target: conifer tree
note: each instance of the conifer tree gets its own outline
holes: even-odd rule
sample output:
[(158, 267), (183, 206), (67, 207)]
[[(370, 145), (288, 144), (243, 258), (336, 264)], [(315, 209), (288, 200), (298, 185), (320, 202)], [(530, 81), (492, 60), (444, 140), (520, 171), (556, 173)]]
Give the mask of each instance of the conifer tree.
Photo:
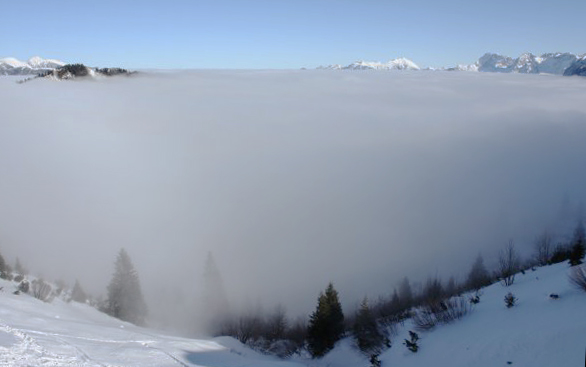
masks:
[(401, 309), (401, 301), (399, 297), (396, 289), (394, 289), (390, 304), (392, 312), (394, 313), (398, 313)]
[(20, 261), (18, 257), (17, 256), (14, 270), (14, 271), (20, 275), (26, 275), (27, 273), (26, 269), (23, 266)]
[(490, 284), (491, 283), (490, 276), (484, 264), (483, 256), (479, 254), (476, 259), (468, 275), (466, 286), (469, 289), (473, 289), (477, 290)]
[(377, 355), (381, 352), (385, 343), (385, 336), (380, 331), (376, 320), (369, 307), (367, 298), (365, 297), (361, 304), (360, 308), (356, 314), (355, 321), (353, 328), (353, 334), (359, 349), (368, 356)]
[(338, 294), (331, 282), (324, 293), (320, 293), (318, 300), (318, 304), (316, 309), (310, 317), (308, 329), (308, 348), (314, 359), (323, 356), (332, 349), (337, 341), (340, 340), (344, 332), (344, 317), (341, 305), (338, 298)]
[(86, 303), (87, 299), (88, 299), (87, 295), (83, 290), (78, 280), (76, 280), (75, 284), (72, 290), (71, 296), (71, 300), (81, 303)]
[(6, 279), (8, 276), (9, 271), (8, 266), (5, 261), (1, 254), (0, 255), (0, 278)]
[(403, 310), (404, 309), (408, 309), (412, 307), (414, 302), (412, 289), (409, 281), (407, 277), (405, 277), (402, 282), (400, 286), (399, 295), (400, 300), (401, 300)]
[(449, 279), (449, 280), (444, 292), (447, 297), (450, 297), (454, 295), (458, 292), (458, 287), (456, 284), (455, 278), (452, 275)]
[(115, 271), (111, 281), (108, 287), (108, 296), (106, 308), (107, 313), (122, 320), (130, 322), (139, 325), (144, 325), (146, 320), (147, 312), (147, 307), (142, 294), (139, 278), (137, 273), (133, 266), (129, 256), (125, 250), (121, 249), (115, 263)]
[(581, 221), (575, 230), (571, 248), (569, 256), (569, 262), (571, 266), (574, 266), (582, 264), (582, 259), (584, 258), (586, 251), (586, 236), (584, 227)]
[(205, 329), (212, 335), (217, 335), (221, 330), (230, 317), (230, 309), (224, 286), (223, 279), (213, 256), (211, 252), (208, 252), (204, 268), (203, 309), (201, 314), (204, 319), (202, 322)]

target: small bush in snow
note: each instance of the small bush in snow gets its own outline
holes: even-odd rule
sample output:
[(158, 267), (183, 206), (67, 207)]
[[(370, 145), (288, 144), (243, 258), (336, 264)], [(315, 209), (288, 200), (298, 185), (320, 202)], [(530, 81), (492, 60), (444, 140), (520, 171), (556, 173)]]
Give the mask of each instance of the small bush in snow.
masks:
[(381, 362), (378, 355), (376, 354), (375, 354), (371, 356), (369, 361), (370, 361), (372, 367), (381, 367)]
[(419, 337), (417, 333), (413, 331), (409, 331), (410, 336), (410, 340), (406, 339), (405, 339), (403, 344), (412, 352), (415, 353), (417, 352), (419, 348), (418, 343)]
[(586, 291), (586, 271), (584, 267), (576, 266), (572, 268), (569, 277), (570, 282), (574, 285), (579, 289)]
[(27, 280), (23, 280), (19, 283), (18, 288), (18, 290), (19, 292), (28, 293), (28, 292), (30, 288), (30, 284)]
[(517, 299), (510, 291), (504, 298), (505, 303), (507, 308), (510, 308), (514, 306), (517, 300)]
[(34, 297), (40, 300), (45, 302), (49, 302), (51, 300), (52, 288), (52, 287), (41, 279), (37, 279), (32, 282), (32, 292)]
[(470, 297), (469, 302), (474, 305), (479, 303), (480, 301), (481, 292), (480, 291), (476, 291), (474, 295), (475, 296)]

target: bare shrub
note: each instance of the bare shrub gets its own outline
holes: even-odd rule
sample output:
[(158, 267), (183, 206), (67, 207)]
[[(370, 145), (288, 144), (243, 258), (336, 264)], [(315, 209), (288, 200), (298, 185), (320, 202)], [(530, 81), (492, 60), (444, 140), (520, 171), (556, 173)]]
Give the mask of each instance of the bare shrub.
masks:
[(510, 240), (503, 250), (502, 249), (499, 255), (499, 276), (503, 285), (508, 286), (512, 285), (514, 283), (515, 275), (520, 269), (520, 262), (518, 253), (515, 249), (514, 244), (512, 240)]
[(586, 292), (586, 271), (584, 267), (576, 266), (572, 268), (569, 277), (570, 282), (579, 289), (580, 289)]
[(433, 304), (422, 307), (415, 312), (413, 316), (413, 321), (417, 329), (421, 331), (429, 330), (440, 324), (448, 324), (460, 319), (469, 313), (471, 309), (468, 301), (463, 297), (455, 297)]
[(437, 320), (432, 312), (426, 306), (414, 312), (412, 319), (416, 329), (420, 331), (425, 331), (433, 329), (437, 325)]
[(37, 279), (32, 281), (31, 286), (32, 293), (34, 297), (44, 302), (50, 302), (52, 293), (52, 287), (47, 283), (41, 279)]
[(285, 334), (285, 338), (293, 343), (291, 353), (292, 354), (299, 351), (304, 348), (307, 336), (307, 325), (305, 319), (300, 317), (295, 321), (294, 321), (288, 329)]
[(544, 232), (536, 238), (535, 243), (535, 260), (538, 265), (543, 266), (547, 265), (551, 258), (553, 250), (552, 239), (548, 232)]

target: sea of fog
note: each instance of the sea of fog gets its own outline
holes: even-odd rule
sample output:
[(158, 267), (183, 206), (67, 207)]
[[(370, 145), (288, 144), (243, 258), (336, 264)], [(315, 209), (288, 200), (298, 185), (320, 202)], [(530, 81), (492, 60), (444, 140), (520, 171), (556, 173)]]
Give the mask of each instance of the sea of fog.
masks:
[(530, 255), (535, 237), (547, 229), (558, 242), (565, 239), (581, 217), (586, 196), (586, 78), (455, 72), (232, 71), (191, 71), (140, 74), (132, 77), (58, 82), (40, 79), (17, 85), (14, 78), (0, 77), (0, 252), (11, 264), (17, 256), (31, 270), (50, 279), (78, 280), (91, 293), (104, 295), (118, 249), (126, 248), (138, 271), (154, 319), (165, 320), (196, 312), (206, 254), (211, 250), (221, 272), (230, 301), (235, 308), (284, 303), (291, 316), (306, 315), (315, 307), (316, 296), (332, 280), (348, 310), (364, 296), (388, 295), (405, 274), (416, 284), (431, 274), (463, 280), (474, 258), (481, 252), (488, 266), (494, 266), (499, 249), (512, 239), (524, 256)]

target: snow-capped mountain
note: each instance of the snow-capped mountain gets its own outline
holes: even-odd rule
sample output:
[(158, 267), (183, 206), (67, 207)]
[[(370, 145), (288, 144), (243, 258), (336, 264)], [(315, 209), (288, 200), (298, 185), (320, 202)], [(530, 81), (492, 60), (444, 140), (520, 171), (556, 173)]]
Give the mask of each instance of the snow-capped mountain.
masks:
[(487, 53), (478, 60), (478, 71), (485, 72), (517, 73), (532, 74), (544, 73), (551, 74), (562, 75), (566, 69), (578, 59), (576, 55), (569, 53), (547, 53), (540, 56), (536, 56), (530, 53), (525, 53), (515, 59), (503, 55), (491, 53)]
[(444, 68), (439, 69), (437, 70), (454, 71), (458, 71), (477, 72), (478, 70), (478, 63), (468, 65), (464, 64), (460, 64), (454, 67)]
[(337, 64), (326, 66), (321, 66), (317, 69), (342, 70), (420, 70), (420, 67), (410, 60), (405, 58), (398, 58), (396, 59), (392, 59), (385, 63), (381, 62), (363, 61), (357, 61), (351, 64), (344, 66)]
[(563, 74), (565, 76), (574, 76), (572, 75), (586, 76), (586, 55), (583, 55), (566, 69)]
[(35, 56), (24, 62), (12, 57), (2, 58), (0, 60), (0, 75), (27, 75), (36, 74), (40, 72), (53, 70), (61, 66), (65, 65), (65, 63), (61, 61), (52, 59), (45, 59)]

